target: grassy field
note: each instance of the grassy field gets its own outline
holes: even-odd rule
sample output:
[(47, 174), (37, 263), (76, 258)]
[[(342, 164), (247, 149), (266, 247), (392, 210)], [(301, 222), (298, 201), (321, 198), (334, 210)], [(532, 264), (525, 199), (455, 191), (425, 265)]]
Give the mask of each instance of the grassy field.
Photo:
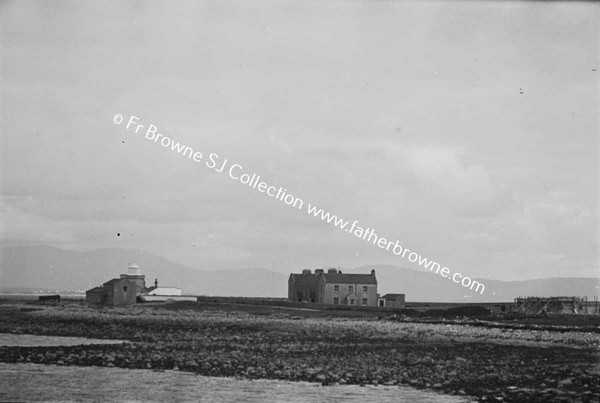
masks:
[(465, 318), (428, 324), (422, 317), (411, 321), (370, 311), (329, 311), (230, 303), (182, 303), (142, 304), (126, 308), (92, 307), (77, 303), (62, 303), (56, 306), (12, 304), (0, 305), (0, 332), (128, 340), (127, 344), (111, 346), (40, 347), (0, 347), (0, 361), (131, 368), (174, 369), (206, 375), (318, 382), (324, 384), (397, 384), (437, 390), (448, 394), (469, 395), (481, 400), (528, 401), (596, 401), (600, 400), (599, 341), (598, 332), (538, 329), (519, 326), (504, 327), (475, 325)]
[(500, 308), (509, 304), (488, 303), (484, 304), (434, 303), (419, 302), (407, 303), (405, 309), (399, 309), (364, 307), (324, 306), (323, 305), (290, 303), (285, 301), (236, 298), (205, 298), (201, 303), (183, 302), (168, 304), (147, 305), (172, 310), (189, 309), (199, 311), (212, 310), (245, 312), (256, 315), (272, 315), (278, 313), (290, 314), (302, 318), (361, 318), (367, 320), (394, 320), (399, 321), (424, 323), (452, 322), (482, 326), (509, 328), (529, 328), (538, 330), (543, 329), (559, 331), (579, 331), (600, 332), (600, 315), (565, 315), (531, 316), (511, 314), (508, 310), (504, 314)]

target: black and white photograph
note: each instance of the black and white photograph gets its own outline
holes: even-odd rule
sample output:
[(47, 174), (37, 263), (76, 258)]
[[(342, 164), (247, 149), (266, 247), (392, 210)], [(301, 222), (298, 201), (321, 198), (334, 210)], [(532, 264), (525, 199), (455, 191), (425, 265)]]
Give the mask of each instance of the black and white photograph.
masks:
[(600, 402), (600, 1), (417, 0), (0, 0), (0, 402), (21, 402)]

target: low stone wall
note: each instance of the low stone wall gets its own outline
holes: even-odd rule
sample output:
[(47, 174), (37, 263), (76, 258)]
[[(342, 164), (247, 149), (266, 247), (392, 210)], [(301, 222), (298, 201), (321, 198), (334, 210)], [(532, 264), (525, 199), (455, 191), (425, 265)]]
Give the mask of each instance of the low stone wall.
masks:
[(200, 296), (196, 298), (198, 302), (214, 302), (221, 303), (244, 304), (254, 305), (275, 306), (295, 308), (300, 308), (320, 310), (342, 311), (343, 310), (362, 311), (381, 312), (392, 313), (401, 311), (404, 308), (394, 307), (381, 307), (353, 305), (335, 305), (300, 302), (294, 302), (290, 301), (286, 298), (261, 298), (239, 297)]

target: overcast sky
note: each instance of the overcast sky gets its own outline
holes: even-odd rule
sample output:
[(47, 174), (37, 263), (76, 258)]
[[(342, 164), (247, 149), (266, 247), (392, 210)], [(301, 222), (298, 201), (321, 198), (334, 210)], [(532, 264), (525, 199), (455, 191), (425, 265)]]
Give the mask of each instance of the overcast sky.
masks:
[(253, 2), (7, 1), (0, 3), (1, 222), (2, 245), (47, 244), (67, 249), (86, 250), (108, 247), (137, 248), (201, 269), (261, 267), (287, 272), (323, 266), (354, 267), (367, 264), (387, 264), (417, 269), (415, 265), (272, 198), (148, 140), (112, 122), (115, 114), (139, 116), (141, 124), (155, 124), (160, 132), (201, 152), (205, 158), (212, 152), (298, 197), (359, 224), (468, 276), (512, 280), (548, 277), (599, 276), (599, 150), (600, 5), (591, 3), (530, 2), (262, 1)]

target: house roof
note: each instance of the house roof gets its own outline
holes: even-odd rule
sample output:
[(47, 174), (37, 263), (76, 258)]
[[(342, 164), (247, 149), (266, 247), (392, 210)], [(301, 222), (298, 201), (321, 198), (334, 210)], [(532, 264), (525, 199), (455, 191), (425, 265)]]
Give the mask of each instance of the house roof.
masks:
[(134, 282), (127, 278), (114, 278), (110, 280), (104, 283), (103, 282), (103, 286), (110, 285), (114, 284), (118, 282), (125, 281), (130, 283), (134, 283)]
[(324, 273), (325, 281), (328, 283), (356, 284), (376, 284), (377, 282), (375, 276), (368, 274), (351, 274), (329, 273)]
[(296, 283), (304, 283), (306, 284), (319, 283), (322, 275), (326, 283), (353, 284), (377, 284), (376, 277), (370, 274), (352, 274), (330, 273), (319, 273), (317, 274), (291, 274), (291, 279)]
[(95, 287), (86, 291), (86, 293), (89, 292), (99, 292), (103, 291), (103, 287), (101, 286), (97, 286), (99, 287)]
[(406, 294), (401, 294), (389, 293), (391, 294), (387, 294), (381, 297), (381, 299), (395, 299), (399, 297), (404, 297), (405, 295)]
[(106, 285), (110, 285), (115, 283), (119, 281), (121, 281), (121, 279), (119, 278), (114, 278), (110, 280), (102, 284), (104, 285), (102, 286)]
[(291, 278), (289, 278), (295, 281), (293, 282), (300, 283), (318, 283), (319, 279), (317, 275), (313, 274), (291, 274)]

